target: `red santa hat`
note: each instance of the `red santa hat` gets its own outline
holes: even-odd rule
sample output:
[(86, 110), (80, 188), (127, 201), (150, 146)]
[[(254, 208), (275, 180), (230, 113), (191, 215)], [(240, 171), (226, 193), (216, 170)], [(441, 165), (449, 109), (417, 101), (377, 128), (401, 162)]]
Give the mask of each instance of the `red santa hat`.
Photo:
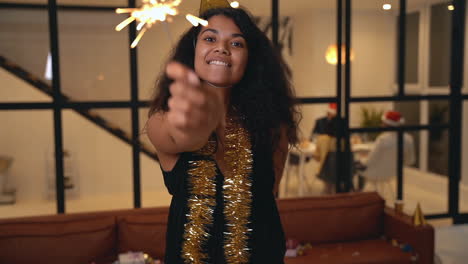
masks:
[(398, 126), (404, 124), (404, 119), (400, 113), (396, 111), (386, 111), (382, 116), (382, 122), (390, 126)]
[(329, 103), (327, 110), (327, 113), (336, 115), (337, 113), (337, 104), (335, 103)]

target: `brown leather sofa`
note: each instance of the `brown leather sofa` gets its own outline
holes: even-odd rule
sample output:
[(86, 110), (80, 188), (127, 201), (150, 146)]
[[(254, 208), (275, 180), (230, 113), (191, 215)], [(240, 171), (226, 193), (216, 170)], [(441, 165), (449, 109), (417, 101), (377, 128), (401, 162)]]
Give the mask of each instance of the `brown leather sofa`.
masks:
[(384, 207), (384, 200), (376, 193), (351, 193), (329, 196), (308, 198), (286, 199), (279, 202), (279, 207), (283, 225), (287, 238), (295, 239), (305, 243), (310, 243), (313, 247), (306, 250), (303, 256), (292, 258), (286, 258), (286, 264), (318, 263), (329, 264), (335, 263), (345, 264), (364, 263), (368, 264), (372, 263), (399, 264), (410, 263), (433, 264), (434, 248), (434, 228), (429, 225), (416, 227), (412, 223), (412, 219), (409, 215), (396, 214), (393, 209)]
[[(432, 226), (414, 227), (410, 217), (393, 213), (390, 209), (384, 207), (384, 201), (375, 193), (354, 193), (329, 196), (279, 200), (278, 204), (286, 236), (313, 245), (302, 256), (285, 259), (286, 264), (351, 263), (415, 263), (432, 264), (434, 252), (434, 232)], [(156, 258), (163, 258), (168, 207), (122, 210), (102, 212), (44, 216), (0, 220), (0, 264), (27, 264), (31, 263), (64, 264), (112, 263), (116, 259), (119, 252), (142, 251)], [(412, 246), (413, 252), (405, 252), (389, 242), (391, 238)]]

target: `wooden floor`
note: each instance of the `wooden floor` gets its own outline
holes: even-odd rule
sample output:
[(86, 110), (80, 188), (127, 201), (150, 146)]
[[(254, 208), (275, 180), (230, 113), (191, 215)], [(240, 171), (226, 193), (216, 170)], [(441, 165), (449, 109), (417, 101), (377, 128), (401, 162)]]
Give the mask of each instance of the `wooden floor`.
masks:
[[(404, 209), (406, 213), (412, 214), (418, 202), (421, 204), (422, 209), (425, 214), (437, 214), (446, 213), (448, 209), (448, 181), (446, 177), (441, 176), (429, 173), (425, 173), (413, 168), (404, 168)], [(133, 200), (132, 193), (116, 193), (118, 194), (81, 197), (77, 199), (67, 199), (66, 212), (81, 212), (107, 210), (129, 208), (133, 208)], [(4, 218), (50, 214), (56, 213), (56, 204), (54, 200), (36, 200), (32, 201), (20, 201), (13, 205), (0, 205), (0, 218)], [(159, 190), (150, 192), (146, 191), (142, 192), (143, 207), (160, 206), (165, 206), (169, 205), (171, 196), (167, 192), (164, 187)], [(313, 162), (309, 162), (306, 168), (307, 174), (306, 180), (303, 184), (305, 192), (302, 196), (313, 196), (322, 195), (323, 185), (321, 181), (313, 176)], [(290, 179), (289, 184), (286, 189), (284, 176), (280, 188), (280, 197), (298, 197), (298, 176), (294, 173), (290, 173)], [(393, 206), (394, 202), (395, 192), (389, 190), (395, 190), (395, 180), (385, 185), (384, 191), (381, 194), (389, 206)], [(460, 208), (461, 212), (468, 213), (468, 186), (460, 184)], [(372, 184), (367, 184), (364, 191), (371, 191), (375, 190)]]
[[(404, 188), (403, 193), (404, 209), (408, 214), (412, 214), (418, 202), (420, 203), (422, 209), (425, 214), (436, 214), (447, 213), (448, 209), (448, 181), (447, 177), (430, 173), (423, 172), (414, 168), (404, 167)], [(313, 160), (307, 164), (305, 169), (306, 173), (305, 182), (301, 184), (293, 168), (288, 176), (290, 179), (287, 187), (285, 186), (286, 180), (284, 175), (280, 188), (280, 197), (298, 197), (299, 193), (298, 186), (303, 186), (304, 190), (303, 196), (312, 196), (323, 195), (323, 184), (320, 179), (314, 178), (315, 165)], [(387, 183), (381, 185), (378, 191), (386, 201), (389, 206), (393, 207), (396, 194), (396, 184), (395, 179)], [(468, 187), (460, 183), (460, 211), (468, 214)], [(369, 183), (365, 186), (364, 191), (376, 191), (374, 184)]]
[(440, 227), (436, 227), (435, 232), (435, 241), (436, 259), (440, 260), (440, 264), (460, 264), (467, 263), (468, 255), (467, 247), (468, 243), (468, 225), (466, 224), (464, 225), (459, 225)]

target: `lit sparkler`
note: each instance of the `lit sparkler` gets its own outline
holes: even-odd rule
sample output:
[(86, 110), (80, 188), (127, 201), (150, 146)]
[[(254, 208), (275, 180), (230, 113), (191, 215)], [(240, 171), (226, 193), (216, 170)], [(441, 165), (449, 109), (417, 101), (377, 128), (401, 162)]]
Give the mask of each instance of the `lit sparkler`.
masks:
[[(177, 8), (180, 4), (182, 0), (143, 0), (143, 5), (138, 8), (120, 8), (116, 9), (116, 13), (120, 14), (125, 13), (130, 13), (130, 17), (129, 17), (116, 26), (116, 31), (120, 31), (128, 25), (134, 21), (138, 22), (137, 29), (140, 33), (138, 35), (132, 43), (131, 48), (136, 47), (138, 43), (146, 31), (148, 29), (152, 27), (156, 22), (170, 20), (170, 17), (178, 14)], [(189, 14), (191, 19), (190, 22), (195, 25), (194, 22), (199, 23), (203, 25), (207, 24), (207, 20), (203, 20), (195, 16)]]
[[(135, 48), (146, 31), (159, 21), (171, 21), (171, 17), (176, 16), (178, 13), (177, 7), (181, 4), (182, 0), (143, 0), (142, 6), (138, 8), (120, 8), (116, 9), (116, 13), (121, 14), (126, 13), (130, 13), (129, 17), (116, 26), (116, 31), (120, 31), (135, 20), (137, 23), (137, 29), (139, 33), (131, 45), (131, 48)], [(192, 25), (197, 26), (200, 24), (204, 26), (208, 26), (208, 21), (205, 20), (191, 14), (187, 14), (185, 17)], [(240, 7), (238, 1), (232, 1), (228, 0), (228, 3), (234, 8)]]

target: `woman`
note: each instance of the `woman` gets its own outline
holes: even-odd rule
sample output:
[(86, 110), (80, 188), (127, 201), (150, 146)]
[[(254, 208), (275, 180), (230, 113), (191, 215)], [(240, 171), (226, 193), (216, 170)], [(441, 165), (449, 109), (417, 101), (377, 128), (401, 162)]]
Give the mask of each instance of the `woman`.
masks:
[(297, 125), (289, 76), (284, 63), (277, 55), (267, 37), (260, 31), (246, 12), (240, 9), (220, 8), (207, 10), (201, 17), (209, 21), (208, 27), (193, 27), (181, 37), (169, 62), (157, 85), (157, 94), (151, 105), (148, 123), (148, 135), (157, 150), (166, 186), (172, 195), (166, 240), (165, 264), (194, 263), (283, 263), (285, 247), (284, 236), (274, 197), (282, 172), (289, 143), (297, 143), (296, 133)]

